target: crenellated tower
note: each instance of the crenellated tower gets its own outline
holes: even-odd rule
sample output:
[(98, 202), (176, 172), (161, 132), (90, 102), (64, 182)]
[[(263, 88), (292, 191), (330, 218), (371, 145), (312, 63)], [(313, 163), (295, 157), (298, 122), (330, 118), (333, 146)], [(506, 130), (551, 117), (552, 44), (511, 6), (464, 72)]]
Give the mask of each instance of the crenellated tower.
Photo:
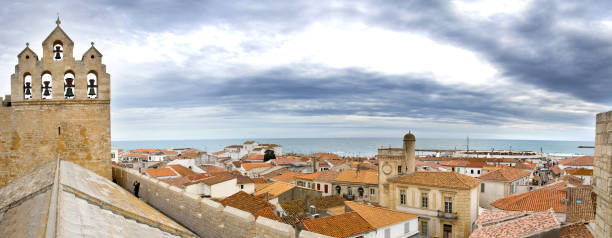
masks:
[(106, 67), (102, 62), (102, 55), (91, 42), (91, 47), (78, 59), (74, 59), (74, 43), (60, 26), (61, 22), (58, 18), (54, 29), (42, 43), (43, 50), (41, 59), (27, 44), (23, 51), (18, 54), (18, 63), (15, 67), (15, 72), (11, 77), (11, 95), (7, 95), (0, 110), (0, 188), (11, 179), (23, 175), (38, 165), (54, 159), (58, 156), (63, 160), (69, 160), (110, 179), (111, 175), (110, 156), (110, 76), (106, 71)]

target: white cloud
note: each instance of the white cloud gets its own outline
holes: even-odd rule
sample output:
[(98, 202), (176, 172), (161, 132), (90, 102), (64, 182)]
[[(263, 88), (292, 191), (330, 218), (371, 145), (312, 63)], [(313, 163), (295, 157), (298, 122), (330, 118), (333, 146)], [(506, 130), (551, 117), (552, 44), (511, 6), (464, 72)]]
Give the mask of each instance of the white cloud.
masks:
[(516, 15), (520, 13), (527, 8), (531, 1), (529, 0), (452, 0), (453, 4), (459, 12), (467, 15), (472, 17), (489, 18), (495, 15), (501, 14), (512, 15)]

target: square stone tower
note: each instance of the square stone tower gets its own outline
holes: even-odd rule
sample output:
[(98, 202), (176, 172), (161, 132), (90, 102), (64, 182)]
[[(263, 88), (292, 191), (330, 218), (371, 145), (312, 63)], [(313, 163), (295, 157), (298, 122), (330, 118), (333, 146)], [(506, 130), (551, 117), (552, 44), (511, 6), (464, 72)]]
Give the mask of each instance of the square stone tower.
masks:
[(594, 175), (592, 183), (594, 190), (597, 195), (596, 204), (596, 213), (595, 220), (596, 224), (594, 237), (612, 237), (612, 111), (608, 112), (600, 113), (596, 116), (595, 158), (594, 163)]
[(10, 180), (25, 174), (38, 165), (57, 158), (70, 161), (109, 179), (111, 178), (110, 152), (110, 76), (106, 71), (106, 67), (102, 62), (102, 54), (92, 45), (82, 56), (80, 60), (75, 60), (73, 53), (74, 43), (62, 29), (58, 18), (56, 27), (42, 43), (43, 53), (41, 58), (29, 48), (29, 43), (18, 56), (18, 63), (15, 67), (15, 72), (11, 77), (11, 95), (6, 96), (0, 108), (0, 188)]

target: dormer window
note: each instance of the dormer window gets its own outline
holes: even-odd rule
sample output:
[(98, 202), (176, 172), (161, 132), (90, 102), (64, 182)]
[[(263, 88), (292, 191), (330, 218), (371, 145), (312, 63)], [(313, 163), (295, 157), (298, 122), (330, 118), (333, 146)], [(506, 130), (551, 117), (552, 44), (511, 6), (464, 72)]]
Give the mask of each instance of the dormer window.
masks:
[(63, 60), (63, 46), (61, 42), (58, 41), (53, 44), (53, 60), (55, 61), (59, 61)]
[(41, 98), (44, 99), (52, 99), (52, 78), (51, 74), (47, 72), (42, 75), (42, 80), (41, 91), (42, 93)]
[(26, 99), (27, 100), (32, 98), (32, 78), (30, 74), (26, 74), (24, 77), (24, 99)]
[(75, 97), (75, 78), (73, 73), (69, 72), (67, 72), (64, 77), (64, 97), (67, 99), (71, 99)]
[(97, 76), (95, 73), (91, 72), (87, 75), (87, 80), (88, 84), (87, 86), (88, 98), (97, 98), (98, 94), (98, 87)]

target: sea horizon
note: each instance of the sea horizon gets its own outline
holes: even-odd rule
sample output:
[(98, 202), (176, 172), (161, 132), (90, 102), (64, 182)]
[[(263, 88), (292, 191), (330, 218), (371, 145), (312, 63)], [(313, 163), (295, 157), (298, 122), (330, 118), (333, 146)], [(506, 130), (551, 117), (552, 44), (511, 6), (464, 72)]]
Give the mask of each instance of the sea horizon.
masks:
[[(195, 148), (211, 153), (222, 150), (226, 146), (240, 144), (246, 141), (255, 141), (259, 143), (275, 144), (282, 145), (284, 153), (309, 154), (320, 152), (334, 153), (343, 156), (357, 156), (370, 157), (376, 155), (378, 148), (402, 147), (402, 138), (380, 137), (335, 137), (333, 138), (245, 138), (223, 139), (196, 139), (144, 140), (111, 140), (112, 148), (118, 148), (129, 150), (140, 148), (163, 148), (167, 149), (178, 148)], [(592, 155), (594, 151), (590, 148), (578, 148), (578, 146), (591, 146), (595, 143), (592, 141), (534, 140), (504, 139), (491, 139), (469, 138), (469, 150), (502, 150), (542, 152), (552, 154), (585, 155)], [(467, 138), (417, 138), (416, 145), (417, 149), (454, 149), (463, 150), (467, 149)]]

